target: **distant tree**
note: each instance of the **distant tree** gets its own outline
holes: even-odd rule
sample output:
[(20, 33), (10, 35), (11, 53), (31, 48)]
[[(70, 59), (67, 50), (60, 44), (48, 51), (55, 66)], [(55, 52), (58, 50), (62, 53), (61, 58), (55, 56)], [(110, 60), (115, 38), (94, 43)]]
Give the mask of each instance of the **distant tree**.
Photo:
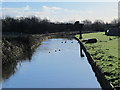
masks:
[(110, 24), (112, 25), (110, 26), (114, 28), (119, 27), (120, 24), (119, 19), (113, 19)]
[[(55, 23), (57, 22), (52, 22), (46, 18), (42, 19), (34, 16), (31, 17), (23, 17), (17, 18), (7, 17), (3, 19), (2, 20), (2, 31), (5, 32), (9, 32), (22, 33), (35, 34), (39, 33), (38, 34), (50, 33), (59, 32), (74, 31), (79, 31), (79, 29), (83, 26), (80, 22), (78, 26), (80, 27), (76, 27), (78, 22), (77, 20), (74, 25), (74, 23), (61, 23), (59, 22)], [(92, 23), (92, 21), (85, 19), (87, 20), (83, 20), (82, 22), (84, 25), (84, 29), (82, 30), (91, 31), (104, 31), (104, 30), (109, 28), (113, 25), (111, 24), (117, 24), (117, 23), (116, 20), (114, 20), (110, 23), (105, 23), (101, 20), (97, 20)], [(120, 24), (120, 23), (118, 23), (119, 26)]]
[(118, 23), (118, 19), (113, 19), (111, 22), (112, 25), (117, 25)]
[(120, 17), (118, 20), (118, 26), (120, 29)]
[(92, 23), (92, 21), (85, 19), (87, 20), (83, 20), (82, 23), (85, 25), (91, 25)]
[(82, 22), (84, 25), (84, 31), (92, 31), (92, 26), (91, 28), (92, 24), (92, 21), (85, 19), (87, 20), (83, 20)]
[(92, 27), (93, 31), (105, 31), (105, 23), (101, 20), (95, 20), (93, 24), (92, 23)]
[(94, 23), (99, 24), (104, 24), (104, 21), (100, 20), (95, 20)]

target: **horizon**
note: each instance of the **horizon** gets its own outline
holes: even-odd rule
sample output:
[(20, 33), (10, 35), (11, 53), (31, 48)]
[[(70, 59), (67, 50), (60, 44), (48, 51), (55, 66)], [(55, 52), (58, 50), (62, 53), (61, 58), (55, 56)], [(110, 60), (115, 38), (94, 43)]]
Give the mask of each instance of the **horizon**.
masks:
[(2, 8), (0, 9), (2, 12), (2, 17), (8, 16), (16, 18), (23, 17), (29, 17), (34, 16), (43, 19), (45, 18), (51, 21), (52, 22), (71, 22), (78, 21), (89, 20), (93, 22), (97, 20), (102, 20), (104, 22), (108, 22), (108, 23), (118, 18), (118, 3), (116, 2), (3, 2), (2, 4)]

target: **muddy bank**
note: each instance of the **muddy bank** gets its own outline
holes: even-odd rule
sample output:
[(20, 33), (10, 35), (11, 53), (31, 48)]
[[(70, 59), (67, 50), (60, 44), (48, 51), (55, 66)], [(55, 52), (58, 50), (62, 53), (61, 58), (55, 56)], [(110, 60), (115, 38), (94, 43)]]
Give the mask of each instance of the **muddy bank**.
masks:
[(93, 70), (94, 71), (97, 78), (103, 90), (110, 89), (110, 90), (114, 90), (115, 89), (111, 83), (109, 83), (109, 82), (105, 77), (101, 70), (96, 64), (96, 63), (90, 55), (86, 48), (84, 46), (80, 41), (79, 39), (75, 37), (75, 38), (79, 43), (85, 53), (89, 63), (90, 63), (91, 66)]

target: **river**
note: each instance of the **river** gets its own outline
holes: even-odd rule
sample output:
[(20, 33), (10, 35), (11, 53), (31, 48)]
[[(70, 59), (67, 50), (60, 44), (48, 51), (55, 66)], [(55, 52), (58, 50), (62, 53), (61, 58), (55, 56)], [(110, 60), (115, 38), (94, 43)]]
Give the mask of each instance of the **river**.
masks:
[(76, 40), (72, 39), (73, 40), (60, 38), (56, 38), (54, 39), (48, 39), (47, 41), (43, 41), (40, 46), (36, 49), (31, 58), (31, 60), (23, 60), (16, 65), (15, 72), (11, 75), (7, 79), (3, 80), (2, 85), (3, 88), (100, 88), (100, 85), (89, 63), (88, 62), (86, 57), (80, 57), (80, 46), (78, 42)]

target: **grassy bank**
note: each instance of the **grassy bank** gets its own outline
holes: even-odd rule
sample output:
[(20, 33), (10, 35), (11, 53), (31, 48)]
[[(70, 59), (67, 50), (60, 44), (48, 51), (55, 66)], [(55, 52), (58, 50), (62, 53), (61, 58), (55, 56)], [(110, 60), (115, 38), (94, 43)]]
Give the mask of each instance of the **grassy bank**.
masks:
[(25, 58), (25, 55), (27, 52), (26, 48), (27, 49), (26, 47), (29, 45), (27, 45), (28, 41), (27, 43), (28, 39), (25, 37), (13, 37), (15, 38), (11, 37), (2, 37), (2, 64), (4, 64), (8, 62), (11, 63), (15, 62), (23, 58)]
[[(105, 32), (100, 32), (98, 33), (91, 33), (83, 34), (83, 39), (81, 41), (86, 38), (95, 38), (97, 39), (97, 43), (87, 44), (83, 43), (87, 49), (90, 54), (93, 58), (98, 66), (99, 66), (101, 70), (104, 74), (108, 81), (114, 85), (116, 87), (120, 86), (119, 84), (119, 80), (120, 76), (118, 75), (120, 72), (119, 70), (118, 72), (119, 67), (118, 66), (118, 58), (120, 61), (120, 58), (118, 56), (118, 41), (120, 38), (116, 36), (107, 36), (103, 33)], [(79, 37), (79, 35), (76, 35), (76, 37)]]
[(22, 35), (20, 34), (16, 35), (18, 34), (13, 35), (9, 33), (7, 34), (3, 34), (2, 39), (2, 64), (10, 63), (18, 61), (24, 59), (22, 58), (26, 59), (30, 59), (32, 55), (32, 54), (37, 47), (39, 46), (42, 41), (52, 38), (55, 38), (64, 37), (64, 38), (69, 36), (70, 38), (70, 36), (73, 37), (75, 32), (67, 32), (69, 33), (63, 32), (58, 32), (60, 33), (56, 33), (40, 34), (30, 34)]

